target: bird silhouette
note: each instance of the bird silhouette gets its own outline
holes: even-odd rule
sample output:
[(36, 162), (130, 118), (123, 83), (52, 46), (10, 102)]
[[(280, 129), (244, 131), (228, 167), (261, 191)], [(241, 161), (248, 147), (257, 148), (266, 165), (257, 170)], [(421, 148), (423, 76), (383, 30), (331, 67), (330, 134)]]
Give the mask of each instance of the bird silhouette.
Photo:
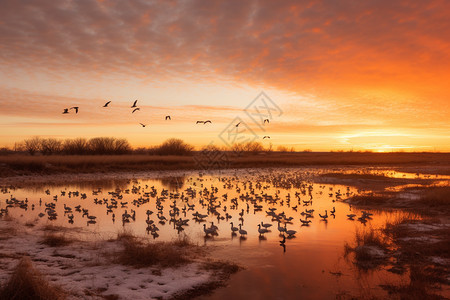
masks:
[(241, 122), (240, 122), (235, 125), (237, 128), (239, 126)]
[(140, 110), (140, 108), (136, 108), (131, 112), (133, 113)]
[(108, 107), (108, 105), (112, 102), (110, 101), (109, 101), (105, 103), (103, 107)]
[(263, 123), (265, 124), (266, 122), (269, 123), (269, 119), (264, 119)]
[(78, 113), (78, 111), (79, 107), (72, 107), (69, 109), (75, 109), (75, 112)]
[(263, 139), (269, 138), (270, 140), (270, 136), (264, 136)]
[(204, 124), (209, 123), (213, 123), (209, 120), (207, 120), (203, 122)]
[(146, 127), (147, 125), (142, 123), (138, 123), (143, 127)]
[(203, 123), (205, 122), (203, 121), (197, 121), (196, 124)]
[(64, 108), (64, 110), (62, 114), (68, 114), (69, 113), (69, 109), (68, 108)]
[(171, 116), (170, 115), (166, 115), (168, 116), (165, 116), (165, 120), (171, 120)]
[(131, 107), (131, 108), (138, 107), (136, 105), (138, 100), (135, 100), (132, 106)]

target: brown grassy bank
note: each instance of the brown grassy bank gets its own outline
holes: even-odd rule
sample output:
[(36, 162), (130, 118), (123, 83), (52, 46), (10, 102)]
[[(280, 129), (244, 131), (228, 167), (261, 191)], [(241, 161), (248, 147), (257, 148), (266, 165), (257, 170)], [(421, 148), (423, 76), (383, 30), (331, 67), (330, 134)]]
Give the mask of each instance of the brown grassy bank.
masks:
[(190, 170), (208, 168), (214, 169), (235, 168), (282, 167), (329, 165), (339, 166), (358, 165), (383, 166), (437, 166), (444, 172), (450, 171), (450, 153), (351, 153), (329, 152), (283, 153), (278, 152), (255, 154), (245, 154), (238, 156), (231, 152), (225, 152), (217, 162), (206, 154), (196, 153), (191, 156), (167, 156), (137, 155), (68, 155), (38, 156), (18, 155), (0, 156), (0, 177), (7, 177), (21, 175), (45, 174), (80, 173), (136, 171), (181, 170)]

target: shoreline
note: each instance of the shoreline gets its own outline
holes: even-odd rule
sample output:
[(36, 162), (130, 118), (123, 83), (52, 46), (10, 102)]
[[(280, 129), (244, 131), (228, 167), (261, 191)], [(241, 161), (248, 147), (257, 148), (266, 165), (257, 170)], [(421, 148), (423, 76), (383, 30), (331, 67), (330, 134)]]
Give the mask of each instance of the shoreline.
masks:
[(85, 174), (96, 173), (100, 174), (114, 172), (118, 173), (172, 171), (218, 170), (252, 168), (272, 168), (328, 166), (333, 167), (346, 166), (395, 167), (401, 169), (407, 169), (427, 166), (434, 170), (438, 170), (441, 175), (450, 175), (450, 153), (361, 153), (357, 152), (345, 153), (334, 152), (326, 153), (309, 152), (303, 153), (279, 153), (273, 152), (260, 154), (245, 154), (241, 156), (236, 156), (232, 153), (227, 153), (226, 160), (217, 159), (199, 154), (191, 156), (162, 156), (136, 155), (72, 156), (68, 155), (38, 156), (16, 155), (0, 156), (0, 179), (18, 176), (36, 175)]

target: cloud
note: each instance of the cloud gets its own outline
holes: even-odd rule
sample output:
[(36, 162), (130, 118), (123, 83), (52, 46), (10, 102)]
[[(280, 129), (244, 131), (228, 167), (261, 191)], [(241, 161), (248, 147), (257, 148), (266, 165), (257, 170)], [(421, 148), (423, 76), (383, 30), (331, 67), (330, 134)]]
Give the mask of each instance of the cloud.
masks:
[[(4, 88), (0, 98), (1, 114), (36, 118), (54, 118), (56, 123), (64, 119), (60, 112), (64, 105), (80, 104), (87, 109), (78, 116), (88, 122), (99, 123), (109, 118), (126, 125), (129, 115), (123, 115), (122, 107), (105, 111), (92, 109), (105, 100), (99, 99), (56, 96), (62, 94), (51, 90), (45, 95), (25, 91), (34, 84), (54, 80), (67, 95), (71, 84), (85, 78), (94, 83), (106, 78), (115, 86), (123, 84), (124, 80), (136, 80), (155, 83), (176, 79), (206, 82), (230, 82), (283, 90), (310, 97), (316, 106), (305, 110), (310, 113), (301, 114), (303, 102), (294, 100), (284, 116), (292, 122), (300, 120), (309, 126), (340, 126), (356, 124), (386, 127), (447, 127), (450, 116), (449, 87), (450, 51), (450, 2), (438, 0), (416, 2), (379, 0), (359, 1), (314, 1), (231, 0), (203, 1), (80, 0), (53, 1), (49, 0), (25, 1), (3, 0), (0, 12), (0, 79)], [(210, 107), (171, 107), (185, 122), (211, 113), (225, 123), (237, 109), (211, 103)], [(161, 104), (148, 108), (147, 118), (158, 118), (170, 108)]]

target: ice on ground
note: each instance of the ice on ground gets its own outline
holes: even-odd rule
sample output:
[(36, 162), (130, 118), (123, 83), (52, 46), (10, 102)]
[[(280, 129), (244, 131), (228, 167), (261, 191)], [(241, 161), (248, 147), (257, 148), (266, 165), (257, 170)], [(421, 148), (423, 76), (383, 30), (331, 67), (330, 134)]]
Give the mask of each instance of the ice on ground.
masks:
[(140, 299), (169, 298), (175, 294), (215, 280), (213, 273), (201, 268), (201, 261), (194, 262), (175, 269), (171, 268), (161, 269), (151, 267), (138, 269), (113, 263), (105, 257), (105, 253), (116, 251), (120, 246), (119, 242), (104, 241), (90, 242), (76, 240), (67, 246), (59, 247), (49, 247), (40, 243), (45, 233), (39, 226), (28, 228), (14, 221), (7, 222), (0, 220), (0, 229), (13, 227), (17, 233), (2, 240), (0, 248), (0, 283), (6, 282), (12, 273), (20, 258), (25, 255), (30, 257), (36, 269), (42, 273), (49, 282), (60, 287), (69, 294), (69, 299), (100, 299), (104, 296), (111, 295), (116, 295), (121, 299)]

